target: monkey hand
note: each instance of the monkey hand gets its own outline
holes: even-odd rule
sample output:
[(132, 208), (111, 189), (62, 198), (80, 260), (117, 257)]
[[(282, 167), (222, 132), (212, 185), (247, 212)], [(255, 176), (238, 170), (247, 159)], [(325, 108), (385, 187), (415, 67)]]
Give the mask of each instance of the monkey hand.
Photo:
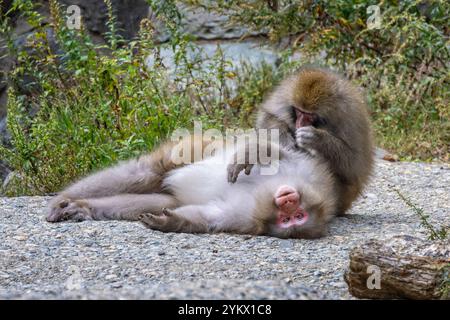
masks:
[(296, 129), (296, 142), (298, 147), (305, 149), (314, 155), (316, 153), (317, 149), (320, 145), (320, 141), (323, 133), (323, 131), (312, 126), (308, 126), (304, 127)]
[(65, 198), (57, 199), (52, 203), (50, 207), (50, 211), (46, 218), (47, 222), (57, 222), (69, 220), (77, 221), (92, 220), (92, 214), (90, 209), (86, 202), (82, 200), (72, 200)]
[(177, 232), (184, 230), (189, 223), (190, 222), (178, 215), (172, 210), (164, 208), (161, 213), (144, 213), (139, 216), (139, 221), (144, 224), (148, 228), (165, 232)]
[(227, 178), (228, 182), (233, 183), (235, 183), (239, 174), (242, 170), (246, 170), (244, 171), (246, 175), (249, 175), (254, 165), (252, 164), (246, 164), (232, 163), (228, 165), (227, 170)]
[(247, 142), (244, 146), (240, 146), (233, 155), (232, 162), (228, 164), (227, 169), (227, 181), (230, 183), (236, 183), (239, 173), (243, 170), (245, 170), (245, 175), (249, 175), (254, 165), (250, 160), (250, 152), (257, 152), (257, 149), (251, 147), (258, 147), (254, 145), (250, 146)]
[(279, 159), (284, 156), (283, 152), (279, 145), (262, 140), (257, 143), (246, 143), (246, 145), (238, 147), (233, 157), (233, 161), (227, 165), (227, 179), (229, 183), (235, 183), (241, 171), (244, 171), (246, 175), (250, 175), (251, 171), (255, 164), (268, 165), (271, 161)]

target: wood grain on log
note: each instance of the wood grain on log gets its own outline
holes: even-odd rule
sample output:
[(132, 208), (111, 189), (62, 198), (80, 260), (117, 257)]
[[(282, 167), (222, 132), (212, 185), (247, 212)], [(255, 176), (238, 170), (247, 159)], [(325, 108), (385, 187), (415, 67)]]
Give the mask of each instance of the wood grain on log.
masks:
[(385, 241), (371, 240), (355, 248), (350, 253), (350, 265), (344, 276), (352, 295), (359, 298), (382, 299), (404, 298), (413, 299), (449, 299), (448, 293), (450, 266), (450, 241), (446, 240), (434, 241), (423, 240), (412, 236), (397, 236)]

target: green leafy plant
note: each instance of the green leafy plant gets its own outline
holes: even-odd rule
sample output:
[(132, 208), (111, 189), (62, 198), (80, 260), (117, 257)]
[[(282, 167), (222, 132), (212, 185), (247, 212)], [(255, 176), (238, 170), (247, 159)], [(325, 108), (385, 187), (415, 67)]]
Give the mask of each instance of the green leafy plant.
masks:
[[(69, 29), (64, 22), (63, 9), (56, 0), (50, 0), (51, 24), (45, 25), (42, 18), (36, 11), (32, 1), (16, 0), (9, 13), (2, 17), (3, 33), (11, 35), (9, 17), (13, 12), (25, 18), (35, 29), (24, 48), (15, 47), (12, 36), (8, 42), (11, 52), (17, 56), (17, 65), (10, 77), (11, 83), (8, 102), (8, 128), (11, 135), (10, 147), (0, 146), (0, 156), (14, 171), (5, 193), (9, 195), (32, 194), (43, 194), (55, 192), (75, 179), (92, 171), (151, 150), (179, 127), (191, 128), (194, 120), (203, 120), (203, 126), (223, 129), (249, 123), (244, 117), (250, 105), (256, 105), (269, 85), (272, 69), (267, 66), (260, 69), (245, 65), (238, 70), (226, 59), (221, 51), (207, 61), (198, 58), (202, 51), (193, 44), (189, 36), (179, 31), (176, 24), (170, 19), (171, 42), (160, 46), (155, 45), (153, 24), (144, 18), (137, 38), (127, 44), (118, 34), (110, 1), (105, 0), (108, 10), (108, 32), (106, 45), (94, 45), (82, 24), (80, 31)], [(172, 74), (160, 59), (160, 51), (164, 47), (170, 48), (174, 53), (176, 68)], [(267, 80), (248, 85), (248, 78)], [(150, 66), (147, 61), (149, 56), (154, 57), (154, 63)], [(229, 81), (234, 78), (232, 91)]]
[(421, 222), (421, 226), (427, 230), (428, 234), (428, 238), (431, 240), (443, 240), (447, 239), (448, 231), (446, 227), (441, 227), (440, 229), (436, 229), (428, 220), (430, 215), (425, 214), (423, 209), (419, 207), (397, 189), (393, 189), (394, 191), (406, 205), (414, 211), (419, 217)]
[(443, 272), (442, 281), (440, 285), (440, 287), (441, 299), (446, 300), (448, 300), (450, 297), (450, 264), (446, 264), (443, 268), (442, 270)]
[[(253, 1), (221, 0), (217, 1), (189, 0), (184, 2), (192, 5), (201, 6), (211, 11), (231, 15), (231, 22), (251, 27), (253, 31), (266, 32), (270, 40), (278, 42), (282, 39), (290, 38), (289, 51), (300, 51), (302, 63), (317, 63), (335, 67), (366, 89), (376, 132), (377, 141), (381, 146), (399, 154), (402, 160), (449, 160), (450, 72), (450, 54), (448, 21), (450, 14), (450, 7), (446, 0), (367, 1), (355, 0), (324, 1), (277, 0)], [(366, 26), (370, 15), (367, 10), (370, 5), (378, 5), (381, 15), (381, 23), (378, 28), (370, 29)]]
[[(9, 10), (0, 16), (0, 30), (12, 57), (16, 58), (16, 66), (9, 75), (8, 128), (11, 135), (10, 146), (0, 146), (0, 156), (14, 172), (5, 191), (8, 195), (43, 194), (57, 191), (75, 178), (149, 150), (168, 137), (175, 128), (192, 126), (194, 120), (201, 120), (205, 128), (212, 127), (221, 129), (252, 126), (254, 110), (268, 91), (284, 76), (302, 64), (318, 63), (336, 67), (366, 89), (379, 144), (409, 160), (449, 159), (449, 65), (448, 25), (449, 7), (445, 1), (427, 1), (424, 7), (421, 1), (384, 1), (380, 3), (355, 0), (351, 1), (233, 1), (167, 1), (147, 0), (153, 11), (165, 25), (170, 35), (168, 43), (156, 44), (154, 27), (151, 21), (143, 19), (139, 34), (131, 41), (125, 41), (119, 34), (111, 1), (105, 0), (108, 16), (105, 46), (94, 44), (82, 22), (80, 31), (66, 27), (63, 7), (55, 0), (49, 1), (51, 17), (48, 25), (38, 12), (34, 0), (15, 0)], [(231, 23), (245, 24), (253, 30), (268, 34), (269, 41), (277, 42), (286, 38), (290, 40), (277, 68), (263, 64), (258, 66), (228, 61), (221, 50), (207, 60), (193, 37), (182, 30), (182, 15), (178, 9), (178, 3), (198, 5), (212, 11), (229, 14)], [(11, 28), (13, 15), (23, 17), (35, 30), (27, 39), (25, 47), (18, 47)], [(383, 20), (379, 29), (368, 30), (365, 22), (368, 16), (366, 9), (369, 4), (379, 4)], [(175, 70), (170, 70), (161, 57), (161, 49), (173, 52)], [(293, 58), (300, 52), (301, 60)], [(147, 63), (150, 55), (154, 63)]]

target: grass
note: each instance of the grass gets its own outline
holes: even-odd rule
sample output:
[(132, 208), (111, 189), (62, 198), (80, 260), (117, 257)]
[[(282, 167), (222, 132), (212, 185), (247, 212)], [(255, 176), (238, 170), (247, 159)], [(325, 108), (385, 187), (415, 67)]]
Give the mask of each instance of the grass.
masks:
[(417, 214), (421, 221), (420, 225), (427, 231), (429, 240), (443, 240), (447, 239), (448, 235), (448, 230), (446, 227), (442, 227), (439, 229), (437, 229), (428, 221), (429, 215), (425, 214), (424, 210), (412, 202), (409, 198), (404, 195), (397, 189), (393, 189), (394, 191), (405, 204)]
[[(0, 29), (10, 52), (17, 60), (17, 66), (9, 76), (8, 127), (11, 134), (9, 145), (0, 147), (0, 156), (15, 173), (4, 192), (8, 195), (43, 194), (57, 191), (71, 181), (92, 171), (150, 150), (167, 138), (176, 127), (192, 127), (194, 120), (201, 120), (205, 129), (212, 127), (222, 129), (252, 126), (254, 110), (271, 88), (288, 73), (300, 66), (300, 62), (291, 62), (291, 56), (299, 50), (304, 54), (301, 63), (316, 63), (318, 52), (328, 52), (322, 63), (342, 71), (356, 83), (366, 89), (378, 144), (396, 154), (403, 160), (449, 161), (449, 100), (450, 96), (448, 34), (445, 29), (450, 7), (440, 0), (432, 3), (433, 14), (428, 18), (416, 10), (417, 1), (405, 1), (399, 6), (385, 4), (382, 29), (368, 32), (361, 21), (365, 19), (365, 6), (358, 1), (338, 1), (331, 4), (316, 0), (311, 7), (300, 2), (283, 9), (282, 2), (268, 7), (266, 2), (244, 7), (240, 1), (216, 2), (209, 10), (234, 9), (232, 21), (248, 23), (252, 29), (265, 28), (269, 31), (269, 40), (276, 41), (282, 36), (294, 39), (276, 68), (268, 65), (251, 66), (247, 64), (237, 67), (219, 51), (208, 62), (189, 56), (188, 51), (200, 52), (193, 38), (180, 29), (181, 18), (174, 1), (148, 1), (154, 11), (166, 25), (171, 37), (168, 43), (158, 45), (154, 43), (155, 31), (151, 21), (144, 19), (135, 40), (126, 41), (119, 36), (110, 0), (105, 0), (108, 10), (106, 45), (95, 45), (83, 26), (78, 30), (69, 30), (64, 22), (64, 8), (55, 0), (50, 1), (50, 23), (46, 25), (31, 0), (14, 0), (11, 10), (0, 17)], [(29, 37), (25, 48), (17, 47), (12, 36), (12, 15), (19, 15), (35, 28), (33, 35)], [(169, 74), (160, 57), (162, 46), (173, 51), (177, 68), (173, 74)], [(58, 49), (54, 50), (50, 43), (48, 28), (52, 29)], [(150, 54), (156, 63), (150, 68), (145, 61)]]

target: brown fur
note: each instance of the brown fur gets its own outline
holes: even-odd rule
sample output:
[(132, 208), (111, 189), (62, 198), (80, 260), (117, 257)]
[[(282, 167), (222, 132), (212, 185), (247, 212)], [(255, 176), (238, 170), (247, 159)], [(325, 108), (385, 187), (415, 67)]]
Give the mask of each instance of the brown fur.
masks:
[[(305, 68), (286, 79), (277, 87), (261, 106), (258, 112), (256, 128), (276, 128), (280, 129), (280, 143), (289, 148), (296, 149), (300, 152), (309, 152), (325, 161), (337, 178), (336, 189), (339, 194), (339, 203), (337, 214), (344, 214), (362, 191), (367, 183), (373, 167), (373, 142), (370, 122), (366, 104), (361, 92), (347, 80), (331, 71), (319, 68)], [(299, 142), (298, 131), (295, 126), (295, 117), (292, 108), (297, 108), (302, 111), (318, 115), (325, 122), (317, 126), (308, 128), (312, 136)]]
[[(51, 202), (50, 207), (59, 207), (58, 202), (65, 206), (67, 201), (81, 199), (106, 197), (124, 193), (129, 194), (137, 194), (164, 193), (162, 182), (166, 174), (171, 171), (184, 165), (185, 164), (175, 164), (171, 158), (171, 150), (177, 142), (168, 141), (158, 147), (152, 152), (119, 164), (90, 175), (82, 180), (75, 183), (64, 190), (56, 197)], [(193, 136), (192, 138), (203, 145), (203, 149), (211, 142), (204, 140), (200, 137)], [(191, 161), (193, 162), (194, 153), (192, 149), (191, 154)], [(110, 182), (105, 185), (105, 181)], [(194, 148), (194, 143), (191, 147)]]
[[(305, 162), (312, 170), (303, 172), (302, 177), (297, 179), (286, 173), (269, 180), (256, 176), (253, 180), (236, 184), (234, 188), (238, 188), (231, 198), (224, 199), (221, 207), (223, 218), (217, 218), (217, 213), (211, 212), (216, 206), (202, 203), (198, 204), (186, 202), (172, 186), (167, 184), (167, 174), (184, 166), (173, 163), (171, 155), (174, 142), (168, 142), (158, 148), (153, 152), (95, 173), (75, 183), (64, 190), (51, 201), (47, 221), (54, 222), (69, 220), (77, 221), (90, 220), (119, 220), (140, 221), (149, 228), (169, 232), (188, 232), (192, 233), (207, 232), (227, 232), (259, 235), (263, 234), (281, 237), (314, 238), (323, 235), (326, 229), (326, 223), (332, 218), (335, 206), (335, 196), (333, 188), (333, 178), (325, 166), (313, 160), (313, 163)], [(279, 186), (287, 183), (291, 185), (301, 194), (301, 206), (310, 214), (310, 219), (303, 225), (288, 230), (277, 227), (276, 223), (279, 209), (275, 205), (274, 196)], [(285, 168), (298, 163), (299, 154), (290, 152), (280, 152)], [(191, 181), (196, 179), (195, 175), (187, 180), (181, 189), (189, 191)], [(253, 203), (249, 198), (255, 199), (256, 208), (246, 206), (244, 202)], [(211, 142), (203, 141), (203, 148)], [(303, 156), (304, 161), (309, 161), (309, 156)], [(227, 206), (229, 202), (235, 203), (232, 207)], [(315, 173), (310, 177), (310, 171)], [(213, 182), (210, 188), (214, 188)]]

